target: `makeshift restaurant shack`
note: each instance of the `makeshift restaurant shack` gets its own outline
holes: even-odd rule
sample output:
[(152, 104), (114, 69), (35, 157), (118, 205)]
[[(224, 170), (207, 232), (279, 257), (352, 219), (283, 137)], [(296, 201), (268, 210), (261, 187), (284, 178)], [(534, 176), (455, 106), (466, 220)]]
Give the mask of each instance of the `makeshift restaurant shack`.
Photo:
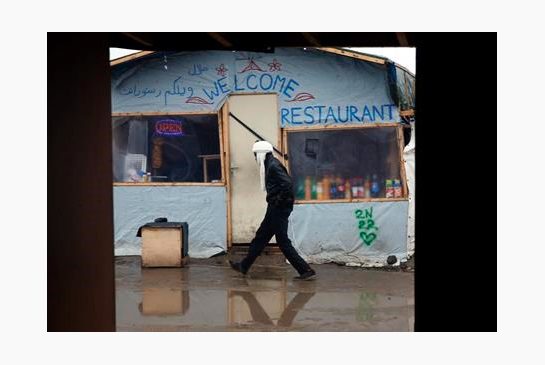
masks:
[(189, 223), (189, 255), (193, 257), (210, 257), (234, 246), (250, 243), (266, 209), (265, 194), (259, 187), (258, 170), (250, 147), (260, 136), (272, 143), (279, 152), (274, 154), (284, 162), (293, 178), (296, 198), (288, 233), (298, 251), (311, 262), (357, 263), (367, 265), (384, 265), (388, 256), (395, 255), (399, 262), (407, 258), (409, 243), (414, 251), (414, 238), (408, 237), (409, 192), (403, 155), (415, 123), (404, 131), (404, 119), (413, 115), (415, 76), (387, 59), (334, 48), (277, 48), (271, 53), (216, 51), (182, 52), (142, 52), (112, 61), (112, 101), (115, 255), (139, 255), (141, 248), (136, 232), (140, 226), (158, 217)]

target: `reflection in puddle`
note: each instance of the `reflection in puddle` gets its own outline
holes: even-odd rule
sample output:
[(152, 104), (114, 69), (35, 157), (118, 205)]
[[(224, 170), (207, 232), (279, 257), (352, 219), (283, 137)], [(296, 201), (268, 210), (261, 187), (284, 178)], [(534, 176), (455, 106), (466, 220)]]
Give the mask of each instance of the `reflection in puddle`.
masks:
[[(324, 275), (320, 281), (298, 283), (292, 281), (287, 270), (257, 271), (252, 277), (243, 277), (233, 274), (229, 268), (209, 266), (195, 266), (183, 268), (141, 268), (138, 261), (125, 260), (116, 269), (116, 322), (119, 331), (304, 331), (411, 331), (414, 327), (414, 298), (401, 290), (412, 283), (403, 284), (407, 277), (392, 278), (385, 274), (345, 271), (336, 267), (326, 267), (321, 270), (330, 270), (330, 276)], [(365, 288), (356, 286), (339, 288), (340, 283), (357, 282), (373, 284)]]
[(376, 300), (376, 294), (372, 293), (362, 292), (360, 295), (357, 309), (356, 313), (356, 317), (358, 321), (369, 321), (373, 319), (374, 315), (373, 307), (375, 306)]
[(181, 288), (183, 281), (187, 279), (187, 272), (171, 268), (142, 268), (141, 274), (142, 282), (142, 300), (137, 307), (142, 315), (173, 315), (184, 314), (188, 311), (190, 304), (189, 290)]
[[(246, 322), (253, 322), (272, 326), (287, 327), (291, 326), (296, 315), (316, 293), (298, 293), (290, 302), (286, 307), (285, 303), (286, 293), (284, 292), (277, 293), (265, 292), (260, 292), (254, 293), (245, 291), (231, 290), (229, 294), (231, 300), (229, 301), (232, 313), (229, 324), (238, 324)], [(271, 308), (271, 304), (273, 308), (266, 312), (263, 306)], [(246, 305), (236, 300), (237, 297), (242, 299)], [(261, 302), (255, 297), (257, 296), (261, 297)], [(273, 320), (276, 319), (276, 325)], [(274, 297), (276, 293), (277, 298)]]
[(139, 311), (144, 315), (160, 315), (185, 314), (189, 308), (189, 290), (183, 290), (159, 288), (145, 288), (143, 292), (143, 299), (139, 306)]

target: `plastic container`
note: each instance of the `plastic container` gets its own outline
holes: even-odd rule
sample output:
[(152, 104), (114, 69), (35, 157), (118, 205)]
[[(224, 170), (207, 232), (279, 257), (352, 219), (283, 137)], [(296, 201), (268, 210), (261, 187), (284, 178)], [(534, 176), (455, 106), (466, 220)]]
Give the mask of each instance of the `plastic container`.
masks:
[(352, 190), (352, 198), (358, 198), (359, 196), (359, 188), (357, 184), (358, 184), (358, 179), (353, 177), (351, 186)]
[(364, 187), (364, 194), (365, 198), (371, 198), (371, 180), (368, 174), (365, 180)]
[(336, 180), (333, 176), (330, 182), (330, 199), (337, 199), (337, 189)]
[(330, 198), (330, 179), (328, 175), (325, 175), (323, 179), (323, 199), (325, 200), (329, 200)]
[(378, 198), (380, 193), (380, 187), (378, 179), (376, 174), (373, 174), (373, 178), (371, 186), (371, 197), (374, 198)]
[(345, 183), (343, 178), (341, 177), (337, 177), (337, 188), (338, 198), (340, 199), (344, 199), (345, 197)]
[(394, 179), (394, 197), (397, 198), (401, 198), (403, 194), (402, 193), (402, 189), (401, 185), (400, 180), (396, 179), (395, 181)]
[(303, 200), (305, 197), (305, 179), (303, 178), (299, 178), (298, 181), (295, 194), (295, 198), (298, 200)]
[(312, 187), (311, 186), (311, 180), (310, 176), (307, 176), (305, 179), (304, 196), (305, 200), (311, 200)]
[(323, 200), (323, 185), (322, 181), (318, 181), (316, 184), (317, 198), (319, 200)]
[(394, 191), (393, 180), (389, 179), (386, 179), (385, 182), (385, 197), (388, 198), (394, 198)]
[(345, 199), (351, 199), (352, 195), (350, 180), (350, 179), (347, 178), (345, 182)]

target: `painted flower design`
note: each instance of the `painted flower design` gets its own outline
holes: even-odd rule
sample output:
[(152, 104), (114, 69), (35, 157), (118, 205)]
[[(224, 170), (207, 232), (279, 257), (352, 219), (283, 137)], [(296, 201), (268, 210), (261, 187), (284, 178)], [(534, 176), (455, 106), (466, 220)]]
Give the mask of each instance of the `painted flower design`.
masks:
[(222, 64), (220, 66), (216, 68), (217, 74), (221, 76), (225, 76), (225, 73), (229, 70), (224, 66), (226, 65)]
[(273, 72), (276, 71), (281, 71), (281, 68), (280, 68), (282, 64), (280, 63), (275, 59), (273, 59), (273, 62), (268, 64), (269, 68), (269, 71)]

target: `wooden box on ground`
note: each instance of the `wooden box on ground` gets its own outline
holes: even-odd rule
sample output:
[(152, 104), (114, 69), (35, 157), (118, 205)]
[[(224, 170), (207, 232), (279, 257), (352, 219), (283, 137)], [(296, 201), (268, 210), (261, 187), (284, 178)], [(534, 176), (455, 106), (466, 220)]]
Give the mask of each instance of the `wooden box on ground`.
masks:
[(188, 262), (187, 233), (187, 223), (173, 222), (163, 222), (159, 223), (149, 223), (139, 228), (137, 236), (142, 236), (142, 267), (182, 267)]

